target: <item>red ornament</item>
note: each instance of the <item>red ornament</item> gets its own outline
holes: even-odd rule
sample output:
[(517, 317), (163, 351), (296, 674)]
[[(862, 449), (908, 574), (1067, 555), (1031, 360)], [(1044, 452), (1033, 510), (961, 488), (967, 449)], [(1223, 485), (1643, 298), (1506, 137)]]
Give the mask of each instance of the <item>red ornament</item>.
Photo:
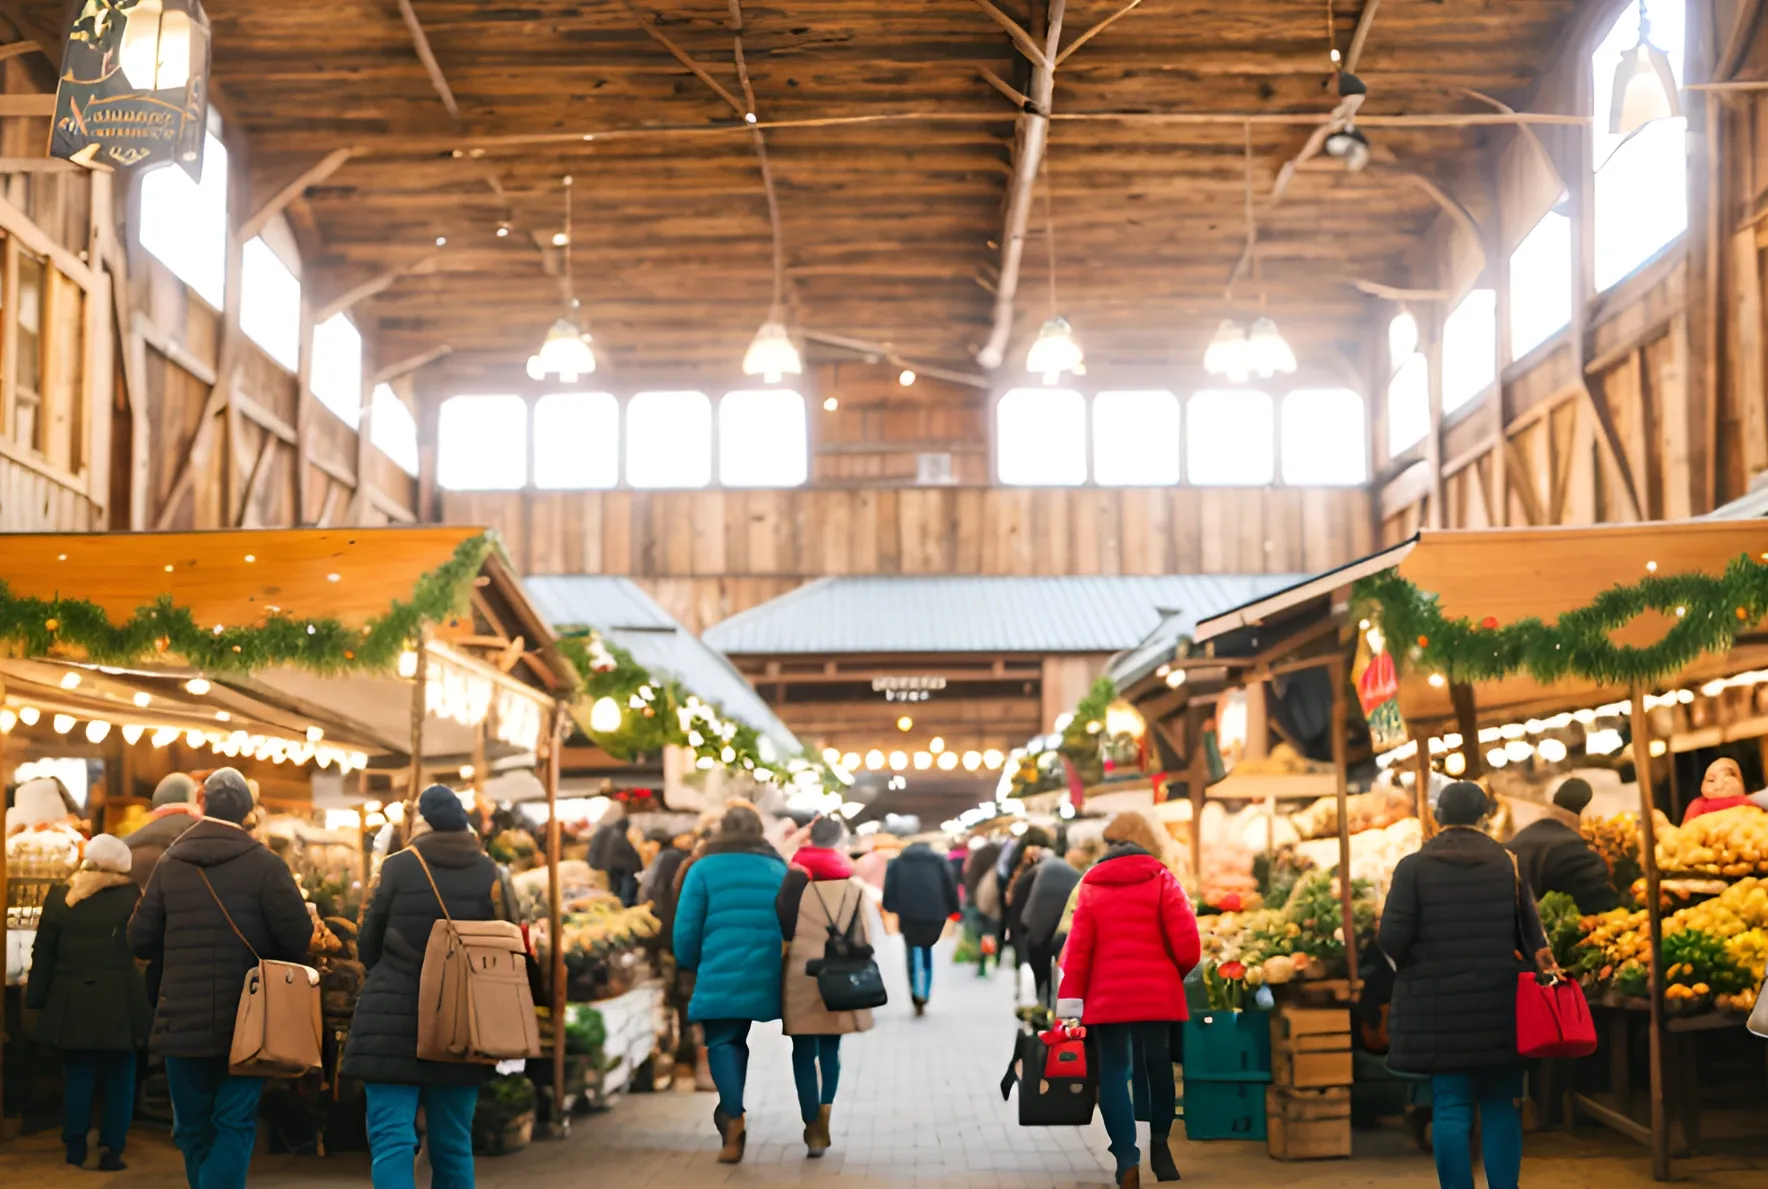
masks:
[(1480, 621), (1480, 627), (1485, 630), (1495, 630), (1498, 626), (1498, 620), (1493, 616), (1487, 616)]
[(1428, 636), (1423, 635), (1417, 636), (1417, 643), (1420, 648), (1427, 647), (1429, 642)]

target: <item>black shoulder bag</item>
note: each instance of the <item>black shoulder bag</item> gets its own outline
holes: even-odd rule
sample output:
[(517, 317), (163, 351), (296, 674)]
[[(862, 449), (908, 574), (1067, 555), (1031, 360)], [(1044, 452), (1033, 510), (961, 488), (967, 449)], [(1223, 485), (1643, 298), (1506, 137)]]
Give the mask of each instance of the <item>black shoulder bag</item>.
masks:
[[(813, 879), (809, 886), (824, 911), (828, 936), (823, 957), (806, 962), (806, 973), (816, 979), (819, 993), (826, 1009), (832, 1012), (850, 1012), (883, 1007), (888, 998), (881, 972), (875, 960), (873, 947), (856, 940), (855, 932), (863, 905), (858, 905), (845, 930), (839, 928)], [(841, 903), (845, 907), (845, 893)]]

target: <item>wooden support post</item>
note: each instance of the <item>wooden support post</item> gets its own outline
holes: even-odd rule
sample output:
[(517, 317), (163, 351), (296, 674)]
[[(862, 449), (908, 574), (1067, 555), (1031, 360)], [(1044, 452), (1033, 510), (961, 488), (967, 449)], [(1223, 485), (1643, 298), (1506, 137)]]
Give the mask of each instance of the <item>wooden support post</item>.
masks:
[(1457, 727), (1462, 739), (1461, 750), (1466, 764), (1462, 778), (1470, 781), (1477, 780), (1484, 770), (1483, 756), (1479, 749), (1477, 711), (1472, 687), (1464, 683), (1453, 683), (1450, 687), (1451, 697), (1456, 717)]
[(1650, 1004), (1649, 1065), (1651, 1107), (1651, 1157), (1654, 1180), (1669, 1181), (1671, 1174), (1669, 1138), (1665, 1107), (1665, 1059), (1664, 982), (1659, 870), (1655, 858), (1655, 822), (1650, 763), (1649, 728), (1642, 691), (1635, 686), (1631, 696), (1632, 744), (1640, 802), (1641, 824), (1640, 862), (1646, 882), (1646, 908), (1650, 948), (1648, 995)]
[(400, 839), (408, 841), (415, 823), (418, 801), (422, 791), (422, 772), (424, 745), (424, 722), (427, 711), (428, 628), (424, 628), (415, 642), (416, 662), (410, 705), (410, 760), (403, 818), (400, 831)]
[(1346, 677), (1343, 659), (1335, 657), (1328, 667), (1332, 688), (1330, 728), (1334, 770), (1339, 848), (1339, 878), (1347, 977), (1353, 996), (1358, 986), (1357, 941), (1355, 933), (1348, 822), (1347, 769), (1345, 739), (1347, 704), (1345, 696)]
[(562, 749), (564, 745), (566, 714), (560, 709), (551, 725), (546, 758), (545, 780), (548, 814), (545, 846), (548, 870), (549, 935), (549, 997), (552, 1022), (552, 1071), (553, 1105), (550, 1123), (553, 1136), (562, 1138), (569, 1130), (564, 1110), (566, 1016), (567, 1012), (565, 961), (563, 948), (560, 868), (561, 856), (561, 829), (557, 808)]

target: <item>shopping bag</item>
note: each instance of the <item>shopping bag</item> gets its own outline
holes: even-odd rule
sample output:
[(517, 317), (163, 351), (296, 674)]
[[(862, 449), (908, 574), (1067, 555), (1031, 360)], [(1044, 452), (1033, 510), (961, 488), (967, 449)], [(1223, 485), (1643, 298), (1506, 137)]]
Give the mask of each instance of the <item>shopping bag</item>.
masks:
[(1073, 1050), (1065, 1060), (1054, 1056), (1045, 1036), (1058, 1036), (1058, 1044), (1067, 1044), (1069, 1039), (1058, 1030), (1044, 1034), (1024, 1030), (1018, 1034), (1014, 1055), (1002, 1080), (1000, 1088), (1004, 1102), (1018, 1086), (1018, 1121), (1021, 1126), (1084, 1126), (1092, 1121), (1097, 1102), (1098, 1083), (1096, 1059), (1088, 1049), (1092, 1043), (1084, 1037), (1077, 1038), (1083, 1047), (1080, 1076), (1050, 1076), (1051, 1062), (1055, 1060), (1057, 1069), (1072, 1068)]
[(1581, 1057), (1593, 1053), (1597, 1046), (1596, 1029), (1581, 987), (1572, 980), (1522, 971), (1518, 976), (1516, 1003), (1517, 1048), (1524, 1058)]

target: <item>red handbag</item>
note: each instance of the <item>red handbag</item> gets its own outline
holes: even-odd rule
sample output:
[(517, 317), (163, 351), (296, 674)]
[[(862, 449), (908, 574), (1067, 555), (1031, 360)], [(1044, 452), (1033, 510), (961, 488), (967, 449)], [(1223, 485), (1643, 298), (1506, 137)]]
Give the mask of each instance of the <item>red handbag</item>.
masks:
[(1070, 1078), (1086, 1079), (1089, 1075), (1086, 1048), (1086, 1028), (1076, 1025), (1060, 1025), (1039, 1035), (1046, 1048), (1044, 1074), (1045, 1079)]
[(1574, 981), (1562, 978), (1546, 981), (1534, 972), (1523, 972), (1518, 975), (1516, 1002), (1517, 1051), (1525, 1058), (1583, 1057), (1593, 1053), (1597, 1046), (1596, 1029), (1582, 988)]

